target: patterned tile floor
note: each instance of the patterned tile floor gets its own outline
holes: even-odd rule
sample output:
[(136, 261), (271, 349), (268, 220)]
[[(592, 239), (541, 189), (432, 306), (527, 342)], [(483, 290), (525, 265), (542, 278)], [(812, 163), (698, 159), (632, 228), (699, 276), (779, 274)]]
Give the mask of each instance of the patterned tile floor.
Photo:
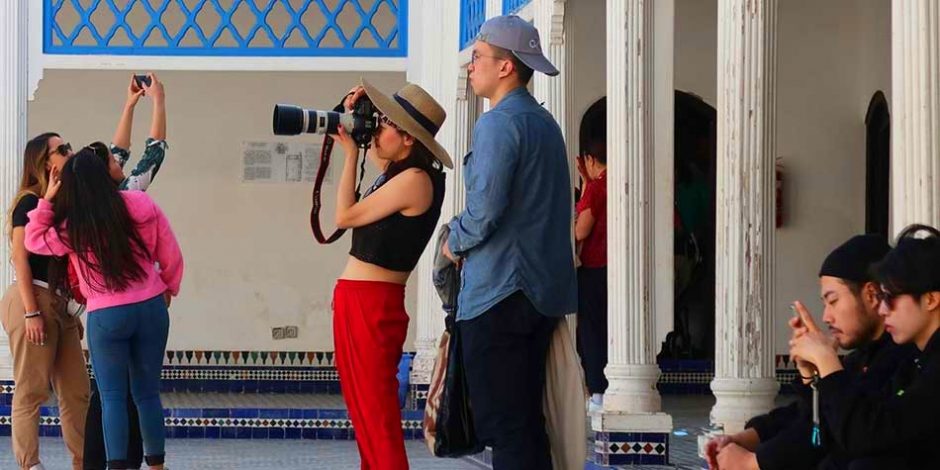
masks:
[[(170, 468), (174, 470), (189, 469), (305, 469), (314, 468), (326, 470), (358, 469), (358, 454), (354, 441), (204, 440), (171, 439), (167, 441)], [(714, 403), (714, 398), (709, 395), (689, 395), (683, 396), (665, 395), (663, 399), (663, 406), (674, 418), (674, 431), (671, 439), (671, 466), (638, 466), (626, 468), (647, 469), (701, 469), (704, 462), (697, 455), (697, 437), (708, 429), (708, 413)], [(342, 397), (335, 395), (238, 395), (221, 397), (202, 394), (164, 394), (165, 406), (172, 407), (302, 407), (337, 409), (344, 408)], [(465, 460), (438, 459), (431, 457), (422, 441), (407, 441), (406, 445), (412, 468), (418, 470), (457, 470), (482, 468), (475, 463)], [(61, 438), (42, 438), (42, 448), (48, 470), (67, 469), (68, 455)], [(15, 469), (9, 437), (0, 437), (0, 470)], [(783, 404), (793, 398), (778, 397), (778, 404)]]
[[(355, 441), (287, 441), (209, 440), (169, 439), (167, 443), (167, 465), (170, 470), (248, 469), (267, 470), (359, 470), (359, 460)], [(422, 441), (410, 441), (405, 444), (413, 470), (464, 470), (481, 469), (477, 465), (466, 461), (434, 458), (430, 456)], [(41, 438), (41, 450), (46, 470), (70, 470), (70, 458), (62, 440), (58, 438)], [(0, 438), (0, 469), (13, 470), (17, 468), (11, 452), (9, 438)]]

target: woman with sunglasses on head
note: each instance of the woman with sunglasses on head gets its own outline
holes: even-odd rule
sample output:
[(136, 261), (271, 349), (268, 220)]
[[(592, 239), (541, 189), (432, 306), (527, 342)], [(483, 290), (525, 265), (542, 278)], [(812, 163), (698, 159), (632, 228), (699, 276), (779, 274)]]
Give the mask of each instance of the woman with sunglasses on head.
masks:
[(352, 90), (344, 101), (345, 108), (350, 111), (359, 99), (369, 98), (380, 113), (380, 122), (367, 155), (382, 173), (360, 201), (355, 200), (356, 173), (359, 150), (351, 137), (341, 127), (336, 138), (344, 150), (345, 159), (337, 190), (336, 223), (339, 228), (353, 228), (350, 258), (335, 288), (333, 328), (338, 372), (358, 444), (363, 470), (408, 469), (401, 423), (396, 374), (407, 332), (409, 318), (404, 307), (405, 285), (437, 226), (445, 191), (443, 166), (452, 167), (450, 156), (433, 138), (446, 118), (443, 108), (422, 88), (409, 83), (390, 98), (363, 80), (362, 86)]
[[(940, 241), (940, 231), (932, 227), (913, 224), (901, 232), (897, 245), (875, 268), (874, 274), (881, 285), (879, 312), (884, 318), (885, 328), (896, 344), (911, 344), (918, 349), (914, 360), (904, 364), (897, 370), (883, 396), (876, 399), (852, 391), (838, 358), (835, 343), (821, 332), (807, 330), (790, 341), (790, 355), (812, 363), (817, 368), (820, 417), (840, 446), (860, 460), (853, 462), (853, 469), (872, 468), (915, 469), (940, 467), (940, 370)], [(893, 457), (868, 457), (875, 455), (889, 455)]]
[[(169, 326), (168, 308), (170, 297), (177, 295), (183, 272), (182, 255), (169, 223), (160, 208), (142, 191), (118, 191), (103, 160), (92, 148), (85, 148), (73, 156), (60, 171), (52, 169), (47, 190), (36, 209), (29, 213), (25, 234), (25, 246), (31, 252), (44, 255), (65, 256), (78, 274), (80, 289), (88, 304), (88, 341), (93, 368), (102, 398), (105, 441), (109, 469), (130, 469), (126, 460), (128, 436), (127, 396), (129, 387), (139, 414), (146, 463), (154, 470), (163, 469), (165, 439), (163, 410), (160, 399), (160, 374)], [(53, 290), (66, 284), (62, 276), (51, 278)]]
[[(110, 155), (107, 159), (109, 173), (122, 190), (137, 190), (146, 191), (162, 165), (167, 148), (166, 137), (166, 111), (164, 86), (154, 73), (147, 74), (149, 81), (139, 82), (132, 76), (127, 92), (127, 99), (110, 147)], [(131, 135), (135, 105), (143, 95), (149, 97), (153, 104), (151, 126), (143, 154), (129, 176), (125, 174), (123, 169), (130, 158)]]
[[(152, 73), (148, 75), (149, 82), (139, 82), (132, 76), (127, 89), (127, 98), (110, 147), (98, 141), (89, 145), (108, 167), (108, 172), (115, 185), (122, 190), (135, 190), (146, 191), (155, 178), (163, 163), (167, 147), (166, 141), (167, 127), (164, 84)], [(102, 470), (106, 468), (106, 452), (102, 426), (102, 413), (100, 395), (95, 381), (92, 387), (86, 422), (84, 452), (84, 470)], [(144, 96), (150, 97), (153, 107), (151, 125), (143, 155), (129, 175), (125, 175), (124, 168), (130, 157), (130, 148), (134, 111), (139, 99)], [(127, 407), (129, 425), (127, 461), (131, 468), (139, 468), (144, 459), (142, 441), (139, 431), (139, 416), (129, 395)], [(74, 270), (71, 270), (70, 275), (74, 276)]]
[(28, 213), (35, 209), (49, 186), (48, 175), (62, 168), (72, 155), (71, 146), (56, 133), (44, 133), (27, 142), (24, 153), (22, 178), (7, 220), (12, 251), (12, 261), (16, 281), (7, 290), (0, 306), (0, 320), (8, 337), (13, 360), (15, 388), (12, 406), (12, 447), (19, 469), (42, 470), (39, 452), (39, 430), (40, 408), (49, 398), (50, 382), (57, 395), (63, 439), (72, 457), (72, 468), (81, 470), (85, 417), (89, 396), (89, 384), (81, 343), (81, 321), (66, 312), (66, 299), (49, 286), (51, 256), (29, 253), (25, 243)]

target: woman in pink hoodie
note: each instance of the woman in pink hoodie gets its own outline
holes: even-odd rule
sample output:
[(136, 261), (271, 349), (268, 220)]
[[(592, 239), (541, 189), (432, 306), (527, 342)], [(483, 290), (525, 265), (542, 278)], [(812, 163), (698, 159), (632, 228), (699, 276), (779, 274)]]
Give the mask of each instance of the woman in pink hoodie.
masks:
[[(25, 246), (30, 252), (42, 255), (65, 256), (78, 274), (80, 291), (87, 300), (88, 318), (87, 333), (92, 365), (102, 397), (105, 442), (109, 469), (128, 469), (126, 460), (128, 425), (126, 406), (129, 375), (131, 392), (139, 413), (146, 462), (153, 469), (162, 470), (164, 459), (164, 416), (159, 394), (162, 362), (169, 326), (168, 306), (171, 297), (177, 295), (183, 271), (183, 259), (172, 229), (160, 208), (142, 191), (121, 191), (111, 182), (107, 167), (91, 148), (85, 148), (73, 156), (58, 173), (53, 169), (47, 191), (35, 210), (30, 212), (25, 237)], [(51, 284), (63, 289), (66, 280), (59, 276), (53, 278)]]

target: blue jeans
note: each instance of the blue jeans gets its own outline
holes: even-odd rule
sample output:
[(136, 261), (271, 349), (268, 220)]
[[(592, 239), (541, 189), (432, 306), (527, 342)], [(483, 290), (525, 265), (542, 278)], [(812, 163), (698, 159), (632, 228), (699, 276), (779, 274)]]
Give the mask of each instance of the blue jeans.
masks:
[(93, 369), (101, 396), (105, 447), (110, 468), (126, 468), (128, 433), (127, 399), (129, 382), (131, 394), (138, 410), (145, 457), (149, 466), (163, 463), (165, 440), (164, 417), (160, 394), (160, 377), (169, 328), (169, 319), (167, 307), (162, 295), (143, 302), (101, 309), (88, 313), (88, 341)]

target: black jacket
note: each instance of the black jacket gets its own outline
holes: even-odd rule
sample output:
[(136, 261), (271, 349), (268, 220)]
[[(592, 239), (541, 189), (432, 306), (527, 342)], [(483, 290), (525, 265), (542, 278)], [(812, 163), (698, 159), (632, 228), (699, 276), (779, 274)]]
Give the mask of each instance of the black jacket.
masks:
[[(827, 469), (845, 469), (854, 458), (843, 449), (829, 431), (829, 423), (821, 409), (822, 448), (812, 447), (812, 391), (798, 376), (792, 384), (799, 398), (787, 406), (775, 409), (768, 414), (756, 417), (747, 423), (747, 427), (754, 429), (760, 437), (761, 443), (755, 451), (761, 470), (808, 469), (817, 467)], [(843, 393), (876, 399), (885, 395), (885, 388), (901, 363), (909, 361), (914, 351), (910, 346), (897, 346), (888, 334), (883, 334), (879, 339), (855, 350), (843, 359), (844, 374), (846, 381)]]
[(897, 367), (880, 395), (852, 394), (852, 376), (846, 371), (840, 371), (823, 378), (818, 385), (820, 396), (820, 411), (833, 444), (844, 450), (845, 454), (853, 459), (889, 455), (897, 462), (891, 468), (940, 468), (940, 330), (931, 337), (923, 352), (915, 350), (912, 358), (904, 361)]

